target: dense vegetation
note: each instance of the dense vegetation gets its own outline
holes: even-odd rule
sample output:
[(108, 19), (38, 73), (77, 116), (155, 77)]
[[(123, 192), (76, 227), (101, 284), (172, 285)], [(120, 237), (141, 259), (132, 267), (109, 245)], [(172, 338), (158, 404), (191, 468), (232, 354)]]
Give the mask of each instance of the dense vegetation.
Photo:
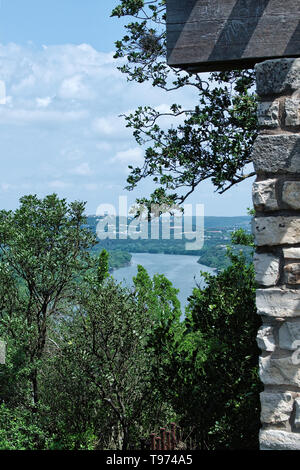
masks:
[[(206, 276), (206, 288), (194, 288), (183, 322), (176, 290), (163, 275), (155, 275), (152, 280), (141, 265), (131, 290), (115, 282), (108, 272), (114, 263), (123, 263), (127, 255), (115, 254), (114, 262), (104, 250), (96, 257), (96, 237), (86, 224), (83, 202), (68, 203), (54, 194), (43, 199), (32, 196), (23, 197), (17, 211), (0, 211), (0, 335), (7, 343), (7, 363), (0, 366), (0, 449), (116, 449), (139, 448), (139, 439), (173, 420), (182, 428), (184, 437), (192, 433), (196, 447), (202, 449), (255, 449), (258, 444), (260, 386), (257, 373), (258, 353), (255, 337), (259, 322), (255, 309), (255, 286), (253, 266), (242, 253), (228, 253), (230, 264), (215, 276)], [(125, 118), (138, 143), (146, 146), (144, 163), (141, 168), (131, 168), (127, 189), (133, 189), (145, 178), (151, 178), (159, 186), (150, 197), (139, 200), (151, 211), (151, 204), (181, 203), (205, 180), (210, 178), (220, 193), (251, 175), (244, 168), (250, 161), (251, 146), (256, 134), (256, 101), (251, 89), (254, 78), (253, 71), (211, 74), (207, 79), (169, 68), (165, 61), (165, 0), (121, 0), (112, 13), (116, 17), (131, 16), (126, 35), (117, 44), (116, 57), (127, 58), (121, 69), (129, 79), (140, 83), (147, 81), (164, 90), (195, 89), (196, 105), (188, 111), (179, 104), (172, 104), (169, 112), (162, 114), (149, 106), (139, 108)], [(169, 130), (159, 126), (160, 118), (167, 115), (174, 120)], [(235, 241), (240, 244), (248, 238), (239, 233)], [(119, 250), (128, 249), (125, 245), (113, 248)]]
[(117, 284), (109, 274), (108, 252), (102, 251), (96, 259), (90, 252), (96, 241), (93, 233), (85, 227), (84, 204), (77, 202), (69, 204), (54, 195), (42, 199), (32, 196), (22, 198), (18, 209), (14, 212), (0, 211), (0, 337), (7, 342), (7, 362), (0, 367), (0, 449), (114, 449), (139, 448), (141, 438), (165, 424), (174, 421), (182, 428), (184, 437), (191, 433), (196, 446), (201, 449), (236, 448), (256, 448), (259, 422), (257, 361), (258, 351), (254, 340), (259, 318), (255, 315), (255, 284), (252, 264), (247, 264), (242, 254), (231, 255), (231, 266), (216, 276), (207, 276), (205, 289), (196, 288), (189, 302), (185, 320), (180, 322), (181, 312), (176, 290), (162, 274), (151, 279), (143, 267), (139, 266), (133, 289)]
[(109, 257), (108, 261), (109, 265), (109, 270), (112, 271), (112, 270), (127, 266), (130, 264), (132, 258), (131, 254), (125, 251), (119, 250), (114, 250), (109, 252)]
[[(227, 251), (229, 247), (230, 249), (230, 244), (224, 245), (216, 243), (212, 243), (210, 244), (205, 244), (203, 248), (200, 253), (200, 256), (198, 262), (199, 264), (210, 267), (220, 270), (227, 268), (231, 265), (231, 259), (227, 255)], [(241, 245), (234, 245), (234, 251), (236, 252), (241, 251), (243, 254), (247, 263), (250, 263), (252, 259), (252, 251), (250, 247)]]

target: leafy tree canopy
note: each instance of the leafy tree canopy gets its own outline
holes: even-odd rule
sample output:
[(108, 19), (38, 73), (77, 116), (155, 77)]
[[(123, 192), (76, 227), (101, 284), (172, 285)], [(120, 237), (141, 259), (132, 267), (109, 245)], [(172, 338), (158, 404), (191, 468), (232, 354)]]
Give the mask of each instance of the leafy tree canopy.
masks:
[(32, 391), (19, 390), (24, 402), (30, 403), (32, 395), (35, 408), (38, 402), (38, 372), (39, 362), (42, 358), (49, 338), (48, 331), (53, 320), (62, 314), (72, 300), (74, 289), (80, 277), (91, 263), (89, 251), (96, 242), (95, 236), (85, 226), (84, 203), (76, 201), (68, 204), (65, 199), (59, 199), (55, 193), (40, 200), (35, 194), (20, 198), (20, 207), (14, 211), (0, 210), (0, 332), (8, 342), (9, 349), (14, 343), (16, 356), (14, 359), (18, 364), (17, 370), (10, 370), (13, 375), (20, 374), (31, 381)]
[(248, 264), (243, 254), (236, 254), (230, 253), (231, 265), (216, 276), (206, 273), (206, 288), (195, 288), (190, 299), (184, 324), (186, 329), (168, 370), (168, 377), (174, 377), (172, 402), (175, 410), (181, 418), (180, 424), (185, 429), (189, 427), (197, 438), (200, 448), (213, 450), (222, 449), (258, 449), (259, 418), (260, 410), (259, 393), (262, 387), (258, 374), (258, 362), (259, 350), (256, 343), (255, 336), (261, 322), (255, 308), (255, 276), (253, 264)]

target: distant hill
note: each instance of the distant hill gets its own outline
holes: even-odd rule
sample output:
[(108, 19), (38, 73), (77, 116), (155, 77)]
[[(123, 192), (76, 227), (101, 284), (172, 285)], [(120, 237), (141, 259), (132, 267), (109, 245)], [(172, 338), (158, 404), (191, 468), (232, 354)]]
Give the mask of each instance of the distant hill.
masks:
[[(115, 224), (113, 220), (113, 232), (109, 232), (111, 236), (107, 236), (100, 240), (93, 250), (97, 252), (105, 247), (117, 260), (115, 268), (130, 263), (130, 257), (129, 253), (159, 253), (181, 255), (195, 255), (199, 256), (199, 263), (208, 266), (219, 269), (226, 267), (229, 263), (226, 253), (226, 247), (230, 245), (232, 232), (239, 228), (243, 228), (246, 232), (251, 232), (251, 216), (246, 216), (229, 217), (207, 216), (204, 219), (204, 243), (202, 249), (186, 249), (186, 241), (185, 234), (180, 238), (174, 236), (173, 222), (178, 225), (171, 217), (169, 238), (163, 238), (161, 226), (158, 238), (150, 238), (151, 230), (149, 225), (148, 235), (147, 239), (126, 237), (127, 238), (120, 238), (118, 229), (119, 223), (118, 216)], [(95, 233), (100, 218), (96, 216), (88, 216), (87, 224)], [(194, 233), (196, 230), (196, 218), (192, 217), (192, 227)], [(250, 251), (245, 246), (243, 249), (248, 256)], [(103, 233), (105, 233), (105, 222), (102, 227)], [(129, 224), (133, 219), (128, 219)]]
[(212, 228), (233, 228), (240, 227), (245, 228), (245, 229), (250, 227), (251, 220), (250, 216), (223, 217), (215, 216), (205, 216), (204, 219), (204, 225), (205, 229)]
[[(236, 216), (232, 217), (210, 216), (204, 216), (204, 225), (205, 229), (210, 229), (217, 228), (215, 229), (228, 228), (235, 228), (240, 227), (245, 228), (250, 227), (251, 217), (249, 216)], [(92, 215), (88, 215), (88, 224), (91, 228), (96, 227), (99, 217)], [(196, 225), (196, 218), (197, 217), (193, 216), (193, 227), (197, 226)], [(117, 218), (117, 224), (118, 222), (118, 216)], [(130, 221), (131, 219), (127, 219)]]

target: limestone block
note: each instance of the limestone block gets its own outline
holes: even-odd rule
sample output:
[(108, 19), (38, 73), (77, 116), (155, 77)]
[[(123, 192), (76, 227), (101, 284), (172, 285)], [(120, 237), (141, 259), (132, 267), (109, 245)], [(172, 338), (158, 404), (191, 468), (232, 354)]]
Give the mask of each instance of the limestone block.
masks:
[(254, 256), (254, 263), (256, 275), (256, 280), (260, 285), (267, 286), (273, 286), (277, 283), (279, 276), (279, 259), (273, 255), (265, 253), (263, 254), (257, 254), (257, 252)]
[(256, 305), (258, 314), (278, 318), (288, 318), (300, 316), (300, 290), (284, 289), (279, 288), (275, 288), (263, 289), (256, 289)]
[(288, 284), (292, 284), (296, 285), (300, 284), (300, 263), (290, 263), (292, 264), (287, 264), (284, 268), (284, 275), (285, 283)]
[(258, 331), (256, 341), (257, 339), (257, 344), (260, 349), (264, 351), (271, 352), (275, 350), (276, 346), (274, 336), (274, 328), (269, 326), (264, 325), (260, 327)]
[(295, 433), (278, 430), (261, 430), (259, 436), (260, 446), (260, 450), (300, 450), (300, 433)]
[(281, 134), (279, 135), (259, 135), (256, 139), (254, 143), (251, 155), (256, 173), (273, 173), (277, 174), (284, 173), (300, 173), (300, 134)]
[(283, 248), (283, 254), (285, 259), (300, 259), (300, 248), (294, 247), (290, 247), (292, 248)]
[(280, 58), (282, 59), (268, 60), (256, 65), (257, 89), (257, 93), (262, 96), (277, 94), (284, 94), (291, 93), (300, 88), (300, 59), (288, 58)]
[(259, 246), (270, 245), (295, 244), (300, 242), (300, 216), (280, 216), (276, 217), (272, 216), (266, 217), (258, 217), (253, 220), (252, 225), (252, 230), (255, 237), (256, 244)]
[(294, 400), (291, 393), (272, 393), (263, 392), (260, 393), (261, 409), (261, 423), (282, 423), (288, 421), (290, 417), (293, 407)]
[(284, 385), (289, 386), (293, 385), (299, 387), (300, 385), (300, 375), (299, 358), (295, 361), (296, 352), (294, 352), (288, 356), (277, 358), (272, 358), (272, 355), (267, 356), (259, 358), (259, 375), (262, 382), (266, 385)]
[(276, 191), (276, 185), (277, 179), (270, 179), (262, 181), (253, 183), (252, 192), (253, 203), (256, 210), (263, 211), (268, 211), (278, 210), (279, 207), (277, 202)]
[(273, 101), (261, 102), (258, 105), (258, 122), (261, 127), (275, 128), (279, 127), (279, 103), (278, 99)]
[(297, 430), (298, 429), (300, 428), (300, 399), (299, 397), (295, 399), (295, 417), (294, 424)]
[(282, 195), (282, 201), (287, 204), (292, 208), (296, 210), (300, 208), (300, 181), (292, 181), (294, 182), (289, 181), (291, 182), (286, 182), (283, 184)]
[(281, 349), (290, 350), (292, 351), (297, 350), (300, 344), (300, 320), (295, 322), (291, 322), (287, 321), (280, 327), (279, 332), (279, 346)]
[(5, 364), (6, 347), (6, 343), (4, 341), (0, 341), (0, 364)]
[(288, 126), (295, 127), (300, 125), (300, 101), (299, 99), (287, 98), (285, 101), (285, 107), (286, 115), (285, 122), (286, 126)]

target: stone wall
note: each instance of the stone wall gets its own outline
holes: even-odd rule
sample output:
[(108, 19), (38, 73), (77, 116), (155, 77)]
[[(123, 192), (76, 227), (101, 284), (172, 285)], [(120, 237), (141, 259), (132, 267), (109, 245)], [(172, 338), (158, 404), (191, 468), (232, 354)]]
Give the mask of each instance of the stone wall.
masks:
[(262, 450), (268, 449), (285, 450), (295, 449), (300, 450), (300, 59), (281, 59), (266, 61), (256, 66), (257, 80), (257, 92), (260, 98), (258, 113), (260, 132), (253, 149), (253, 160), (257, 178), (253, 186), (253, 201), (256, 213), (253, 223), (253, 232), (255, 236), (257, 248), (255, 258), (256, 277), (259, 287), (257, 291), (257, 309), (262, 318), (262, 325), (258, 332), (257, 341), (261, 349), (260, 366), (260, 377), (264, 385), (264, 390), (261, 394), (261, 419), (260, 446)]

